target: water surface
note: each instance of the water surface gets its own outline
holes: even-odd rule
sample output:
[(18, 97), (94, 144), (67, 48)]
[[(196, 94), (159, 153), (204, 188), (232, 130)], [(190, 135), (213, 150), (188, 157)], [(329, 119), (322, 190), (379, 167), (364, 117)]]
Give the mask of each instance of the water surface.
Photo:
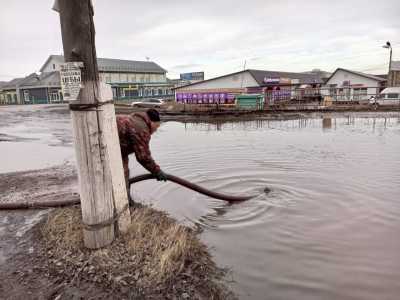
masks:
[[(400, 165), (400, 118), (368, 115), (362, 117), (338, 115), (332, 117), (269, 121), (264, 120), (230, 123), (184, 123), (169, 122), (163, 125), (152, 141), (153, 155), (165, 171), (180, 176), (217, 191), (241, 194), (261, 194), (253, 200), (236, 205), (232, 205), (197, 194), (171, 183), (139, 183), (132, 189), (135, 197), (165, 209), (182, 221), (200, 226), (204, 229), (202, 238), (212, 248), (217, 262), (222, 266), (230, 267), (235, 281), (233, 288), (241, 299), (399, 299), (400, 291)], [(142, 167), (132, 164), (132, 169), (136, 174), (144, 172)], [(272, 191), (267, 195), (262, 192), (268, 186)]]
[[(233, 289), (241, 299), (280, 299), (284, 300), (335, 299), (400, 299), (400, 115), (396, 113), (310, 115), (290, 120), (262, 120), (243, 122), (213, 123), (187, 123), (165, 122), (152, 139), (153, 156), (165, 171), (180, 176), (214, 190), (236, 194), (260, 194), (252, 200), (234, 205), (200, 195), (172, 183), (144, 182), (135, 185), (132, 191), (135, 198), (165, 210), (184, 223), (204, 229), (201, 237), (211, 248), (217, 263), (232, 269)], [(64, 106), (28, 106), (0, 107), (0, 173), (41, 168), (74, 160), (70, 118)], [(131, 160), (132, 171), (136, 174), (143, 173), (143, 169)], [(10, 230), (6, 217), (0, 229), (0, 235)], [(269, 194), (262, 193), (266, 186), (272, 190)], [(19, 229), (23, 230), (26, 222), (22, 222)]]

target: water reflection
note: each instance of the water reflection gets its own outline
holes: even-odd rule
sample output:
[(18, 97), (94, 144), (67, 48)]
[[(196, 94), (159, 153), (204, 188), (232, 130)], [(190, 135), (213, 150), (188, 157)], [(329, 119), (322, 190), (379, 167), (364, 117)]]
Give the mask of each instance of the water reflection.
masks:
[(198, 121), (200, 122), (184, 122), (184, 130), (208, 131), (246, 130), (244, 131), (264, 129), (266, 128), (275, 129), (291, 129), (320, 128), (324, 131), (335, 130), (345, 127), (363, 127), (363, 130), (370, 129), (372, 133), (378, 128), (384, 130), (395, 125), (400, 123), (400, 117), (393, 116), (393, 117), (360, 117), (352, 115), (347, 116), (343, 118), (343, 116), (328, 116), (324, 116), (319, 118), (299, 117), (288, 120), (277, 120), (263, 119), (248, 121), (250, 120), (215, 120), (208, 122)]
[(332, 127), (332, 118), (323, 118), (322, 121), (322, 125), (323, 129), (331, 129)]

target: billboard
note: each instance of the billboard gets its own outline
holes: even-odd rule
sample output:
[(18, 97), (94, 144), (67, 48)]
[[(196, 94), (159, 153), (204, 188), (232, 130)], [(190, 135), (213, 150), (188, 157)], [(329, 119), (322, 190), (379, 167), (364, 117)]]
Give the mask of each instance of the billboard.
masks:
[(204, 79), (204, 72), (192, 72), (190, 73), (181, 73), (180, 75), (180, 79), (182, 80), (186, 80), (203, 81)]

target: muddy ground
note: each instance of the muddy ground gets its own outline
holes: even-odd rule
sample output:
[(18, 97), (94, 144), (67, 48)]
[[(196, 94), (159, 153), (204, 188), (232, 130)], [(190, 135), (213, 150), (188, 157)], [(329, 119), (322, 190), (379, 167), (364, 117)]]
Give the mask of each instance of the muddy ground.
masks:
[[(0, 210), (0, 299), (176, 299), (211, 299), (216, 288), (215, 299), (235, 299), (234, 295), (226, 289), (224, 283), (215, 283), (212, 278), (222, 279), (223, 275), (211, 260), (205, 247), (198, 239), (195, 232), (191, 233), (191, 239), (196, 241), (193, 249), (187, 252), (197, 252), (198, 256), (188, 259), (182, 272), (170, 272), (170, 279), (152, 285), (149, 279), (144, 283), (134, 276), (149, 269), (147, 259), (132, 260), (124, 246), (125, 242), (120, 238), (104, 251), (112, 253), (111, 260), (116, 262), (98, 272), (92, 272), (97, 264), (91, 262), (96, 255), (84, 249), (83, 243), (75, 240), (77, 252), (71, 251), (65, 239), (69, 238), (67, 232), (69, 227), (79, 225), (80, 213), (80, 207), (60, 209)], [(76, 169), (68, 163), (61, 166), (40, 170), (0, 174), (0, 203), (16, 203), (55, 200), (63, 201), (78, 198)], [(55, 222), (47, 224), (51, 217), (63, 210), (62, 217), (75, 218), (64, 229)], [(174, 221), (161, 212), (153, 211), (152, 224), (163, 218), (172, 226), (176, 226)], [(150, 257), (146, 244), (141, 250), (145, 257)], [(75, 227), (75, 236), (83, 230), (79, 227)], [(44, 235), (44, 231), (51, 233), (52, 239)], [(209, 277), (204, 268), (212, 270)], [(160, 238), (154, 241), (165, 240)], [(129, 276), (130, 281), (126, 282)]]
[[(45, 264), (43, 259), (40, 255), (41, 250), (36, 241), (38, 236), (36, 225), (44, 219), (51, 210), (36, 209), (32, 210), (0, 210), (0, 299), (49, 299), (49, 292), (60, 284), (57, 281), (40, 273), (37, 269)], [(14, 203), (54, 200), (76, 199), (78, 197), (77, 190), (77, 178), (75, 170), (71, 165), (66, 164), (61, 166), (40, 170), (0, 174), (0, 203)]]

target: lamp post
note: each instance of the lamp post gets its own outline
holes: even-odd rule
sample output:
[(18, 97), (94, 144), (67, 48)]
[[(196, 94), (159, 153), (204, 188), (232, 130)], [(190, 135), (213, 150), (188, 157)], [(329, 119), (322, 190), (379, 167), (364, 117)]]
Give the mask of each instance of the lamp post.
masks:
[(382, 46), (383, 48), (390, 49), (389, 67), (388, 74), (388, 84), (390, 84), (389, 80), (390, 78), (391, 63), (392, 59), (392, 47), (390, 42), (388, 40), (385, 45)]

